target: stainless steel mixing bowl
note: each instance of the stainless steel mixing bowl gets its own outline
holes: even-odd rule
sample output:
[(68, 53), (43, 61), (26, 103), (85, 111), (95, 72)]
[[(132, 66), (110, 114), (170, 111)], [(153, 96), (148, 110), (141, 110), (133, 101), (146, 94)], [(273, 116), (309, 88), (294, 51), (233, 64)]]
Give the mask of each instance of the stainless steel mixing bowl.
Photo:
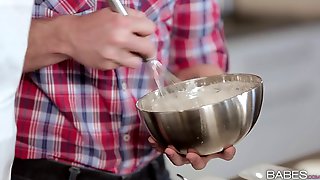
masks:
[(182, 154), (186, 154), (188, 149), (194, 149), (201, 155), (206, 155), (222, 151), (223, 149), (235, 144), (247, 135), (254, 126), (260, 113), (263, 99), (263, 81), (259, 76), (250, 74), (226, 74), (224, 75), (214, 76), (189, 80), (173, 85), (167, 87), (164, 89), (170, 93), (174, 93), (178, 90), (181, 91), (185, 90), (187, 84), (193, 83), (197, 86), (206, 86), (215, 83), (222, 83), (230, 81), (237, 81), (248, 82), (252, 84), (252, 88), (235, 96), (217, 103), (206, 105), (196, 108), (189, 109), (181, 111), (177, 111), (161, 112), (152, 110), (152, 103), (155, 98), (159, 98), (160, 94), (159, 90), (151, 92), (139, 99), (136, 105), (141, 119), (145, 122), (147, 128), (152, 136), (161, 146), (166, 147), (172, 145)]

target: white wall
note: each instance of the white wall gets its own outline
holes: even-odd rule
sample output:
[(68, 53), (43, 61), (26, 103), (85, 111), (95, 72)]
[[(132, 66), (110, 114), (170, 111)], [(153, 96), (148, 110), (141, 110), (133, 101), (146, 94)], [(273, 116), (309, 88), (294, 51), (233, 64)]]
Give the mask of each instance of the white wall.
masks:
[(174, 174), (179, 173), (191, 180), (203, 180), (209, 177), (218, 176), (227, 178), (235, 175), (245, 168), (261, 163), (277, 163), (282, 162), (320, 150), (319, 136), (320, 120), (319, 115), (320, 105), (320, 24), (306, 26), (296, 27), (270, 32), (264, 32), (234, 39), (228, 39), (228, 43), (231, 59), (231, 72), (237, 72), (253, 73), (259, 75), (264, 79), (265, 87), (265, 97), (261, 115), (254, 129), (243, 141), (236, 145), (237, 153), (234, 159), (230, 162), (225, 162), (221, 160), (216, 160), (209, 163), (205, 170), (199, 171), (195, 171), (189, 166), (176, 168), (169, 163), (173, 179), (178, 179)]

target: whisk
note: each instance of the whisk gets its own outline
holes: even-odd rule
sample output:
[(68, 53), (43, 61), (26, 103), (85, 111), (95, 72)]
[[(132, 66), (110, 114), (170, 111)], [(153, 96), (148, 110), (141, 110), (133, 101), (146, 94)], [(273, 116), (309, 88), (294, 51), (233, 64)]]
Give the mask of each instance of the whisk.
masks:
[[(152, 58), (147, 58), (149, 59), (142, 58), (143, 62), (147, 63), (150, 68), (152, 75), (158, 88), (161, 95), (163, 95), (167, 93), (163, 88), (167, 85), (175, 84), (179, 82), (181, 82), (181, 80), (179, 79), (174, 75), (156, 59), (156, 57)], [(126, 10), (120, 1), (121, 0), (109, 0), (109, 5), (112, 11), (117, 12), (124, 16), (127, 16), (128, 14)]]

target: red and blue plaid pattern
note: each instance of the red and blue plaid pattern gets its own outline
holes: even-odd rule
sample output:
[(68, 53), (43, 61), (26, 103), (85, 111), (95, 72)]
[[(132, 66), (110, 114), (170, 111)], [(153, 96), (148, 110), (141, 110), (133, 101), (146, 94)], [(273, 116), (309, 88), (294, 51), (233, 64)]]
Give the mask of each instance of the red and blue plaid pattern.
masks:
[[(70, 59), (57, 64), (52, 65), (33, 72), (24, 74), (16, 97), (16, 110), (18, 131), (16, 149), (16, 157), (27, 159), (46, 158), (68, 163), (78, 166), (84, 166), (112, 172), (118, 174), (127, 174), (133, 172), (142, 167), (158, 155), (150, 146), (147, 140), (149, 134), (137, 114), (135, 104), (137, 100), (151, 90), (150, 77), (144, 65), (135, 70), (122, 67), (115, 70), (102, 71), (85, 67)], [(197, 64), (216, 64), (225, 69), (227, 65), (227, 57), (220, 20), (220, 13), (216, 2), (212, 0), (123, 0), (123, 4), (129, 7), (143, 11), (158, 26), (152, 39), (158, 47), (158, 58), (174, 72)], [(83, 15), (107, 7), (107, 0), (36, 0), (33, 12), (33, 18), (52, 17), (63, 15)]]

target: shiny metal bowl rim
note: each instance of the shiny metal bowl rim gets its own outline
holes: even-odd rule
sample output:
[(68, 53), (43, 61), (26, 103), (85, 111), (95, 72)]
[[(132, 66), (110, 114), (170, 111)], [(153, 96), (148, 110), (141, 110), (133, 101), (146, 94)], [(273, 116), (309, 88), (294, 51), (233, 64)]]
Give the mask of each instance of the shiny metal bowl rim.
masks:
[(147, 96), (153, 93), (155, 93), (160, 90), (158, 89), (154, 90), (146, 94), (140, 98), (138, 100), (136, 103), (136, 108), (143, 112), (162, 113), (171, 113), (178, 112), (193, 111), (201, 109), (207, 107), (205, 106), (209, 106), (221, 104), (227, 101), (231, 100), (231, 101), (239, 96), (243, 95), (245, 93), (249, 92), (262, 86), (263, 85), (263, 81), (261, 77), (255, 74), (247, 73), (226, 73), (228, 74), (223, 74), (210, 76), (195, 78), (190, 79), (174, 84), (164, 87), (167, 88), (184, 83), (183, 84), (187, 83), (191, 81), (197, 81), (202, 79), (218, 77), (235, 76), (251, 76), (257, 78), (258, 80), (254, 86), (250, 88), (246, 91), (244, 91), (236, 95), (221, 101), (215, 103), (203, 105), (198, 107), (181, 110), (163, 111), (153, 111), (147, 110), (144, 108), (139, 107), (139, 104), (143, 98), (144, 99)]

